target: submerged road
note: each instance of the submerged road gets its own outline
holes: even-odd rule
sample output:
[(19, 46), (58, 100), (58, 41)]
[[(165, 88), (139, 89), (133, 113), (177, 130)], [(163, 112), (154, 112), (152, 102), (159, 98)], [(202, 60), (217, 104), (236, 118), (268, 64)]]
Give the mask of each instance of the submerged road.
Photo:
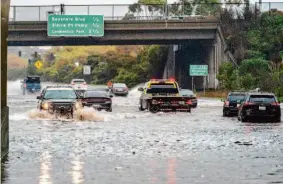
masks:
[(184, 112), (152, 114), (148, 112), (139, 112), (138, 107), (139, 92), (134, 88), (128, 97), (113, 97), (113, 112), (97, 112), (88, 108), (83, 114), (86, 119), (85, 121), (73, 120), (55, 120), (49, 117), (38, 115), (35, 109), (37, 104), (36, 95), (21, 96), (19, 88), (20, 84), (16, 82), (9, 82), (9, 96), (8, 100), (10, 109), (10, 151), (8, 160), (2, 166), (2, 183), (7, 184), (80, 184), (84, 183), (89, 184), (121, 184), (182, 184), (186, 183), (247, 184), (283, 183), (283, 128), (282, 123), (277, 124), (271, 123), (239, 123), (236, 117), (230, 118), (222, 117), (222, 101), (213, 99), (199, 99), (199, 107), (192, 110), (192, 114)]

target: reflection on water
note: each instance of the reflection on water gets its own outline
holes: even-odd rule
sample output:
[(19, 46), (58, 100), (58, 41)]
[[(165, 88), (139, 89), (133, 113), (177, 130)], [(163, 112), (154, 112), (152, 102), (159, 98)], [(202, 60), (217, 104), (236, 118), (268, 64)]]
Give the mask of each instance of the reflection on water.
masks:
[(244, 128), (245, 134), (249, 134), (253, 132), (258, 132), (262, 131), (269, 130), (279, 131), (281, 126), (281, 123), (247, 123), (240, 125), (245, 127)]
[(71, 163), (72, 163), (72, 169), (71, 173), (72, 177), (72, 183), (75, 184), (80, 184), (84, 182), (84, 175), (83, 170), (84, 162), (82, 161), (81, 160), (79, 156), (75, 156)]
[(167, 171), (167, 184), (176, 184), (176, 158), (171, 158), (173, 159), (168, 160)]
[(8, 161), (8, 156), (2, 160), (1, 167), (1, 183), (4, 183), (8, 178), (7, 171), (7, 167), (6, 169)]
[(52, 157), (48, 151), (44, 151), (46, 152), (43, 152), (40, 159), (41, 159), (40, 174), (39, 180), (39, 184), (52, 184), (50, 172), (52, 168), (51, 159)]
[(157, 177), (156, 168), (156, 161), (154, 160), (153, 159), (150, 163), (150, 167), (152, 171), (152, 174), (151, 183), (157, 183), (157, 180), (158, 182), (156, 175)]

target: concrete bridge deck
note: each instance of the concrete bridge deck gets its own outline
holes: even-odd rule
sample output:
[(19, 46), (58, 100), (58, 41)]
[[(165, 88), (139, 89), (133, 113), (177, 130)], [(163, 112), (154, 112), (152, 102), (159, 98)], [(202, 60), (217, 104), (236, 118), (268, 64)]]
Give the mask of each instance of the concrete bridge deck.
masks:
[(215, 19), (189, 19), (187, 20), (137, 20), (139, 21), (131, 20), (125, 20), (105, 21), (104, 28), (105, 33), (103, 37), (85, 37), (81, 38), (73, 37), (47, 37), (47, 21), (21, 21), (9, 22), (9, 27), (8, 46), (26, 46), (67, 45), (118, 45), (129, 44), (133, 45), (144, 44), (172, 44), (190, 40), (214, 40), (219, 21)]

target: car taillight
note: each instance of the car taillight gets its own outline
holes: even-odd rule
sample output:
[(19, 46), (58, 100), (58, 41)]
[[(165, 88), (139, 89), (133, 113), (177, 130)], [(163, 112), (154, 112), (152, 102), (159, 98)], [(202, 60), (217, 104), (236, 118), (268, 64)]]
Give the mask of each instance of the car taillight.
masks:
[(186, 104), (187, 103), (189, 105), (193, 104), (192, 103), (192, 101), (191, 100), (187, 100)]
[(271, 103), (271, 105), (276, 106), (280, 106), (280, 102), (275, 102)]
[(125, 86), (124, 91), (128, 91), (128, 88), (126, 87)]
[(87, 85), (86, 81), (85, 83), (84, 81), (83, 85)]

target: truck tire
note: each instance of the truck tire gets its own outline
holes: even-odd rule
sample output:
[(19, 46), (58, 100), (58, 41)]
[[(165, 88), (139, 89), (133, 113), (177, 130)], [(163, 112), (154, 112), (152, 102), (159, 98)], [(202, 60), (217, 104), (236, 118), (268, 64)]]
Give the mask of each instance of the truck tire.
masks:
[(111, 106), (108, 110), (107, 108), (107, 112), (112, 112), (112, 108)]
[(139, 109), (140, 111), (144, 111), (146, 109), (142, 107), (142, 102), (140, 101)]
[(281, 122), (281, 116), (277, 116), (279, 117), (275, 117), (274, 122), (278, 123)]
[(191, 107), (189, 107), (188, 110), (189, 113), (191, 113)]

